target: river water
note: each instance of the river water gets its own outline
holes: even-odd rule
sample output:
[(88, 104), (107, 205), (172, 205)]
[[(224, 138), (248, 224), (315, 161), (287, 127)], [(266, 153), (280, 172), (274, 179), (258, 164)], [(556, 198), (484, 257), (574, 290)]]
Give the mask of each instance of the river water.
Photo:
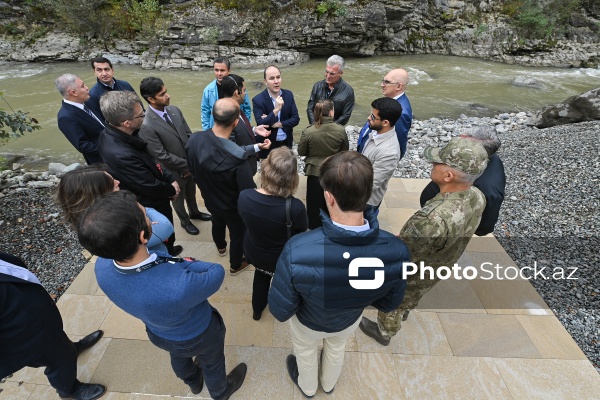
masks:
[[(370, 111), (370, 101), (381, 96), (380, 81), (391, 68), (404, 67), (409, 71), (410, 81), (407, 91), (416, 120), (445, 116), (456, 118), (462, 114), (469, 116), (489, 116), (504, 112), (536, 110), (545, 105), (562, 101), (568, 97), (600, 86), (600, 69), (563, 69), (514, 66), (475, 59), (446, 56), (423, 55), (419, 56), (392, 56), (348, 59), (343, 77), (355, 89), (356, 105), (349, 124), (362, 125)], [(42, 129), (10, 141), (0, 149), (4, 153), (26, 154), (27, 166), (46, 166), (49, 161), (66, 163), (83, 162), (83, 159), (58, 130), (56, 116), (61, 104), (61, 97), (54, 87), (54, 79), (65, 72), (76, 74), (90, 87), (96, 83), (93, 71), (87, 63), (18, 64), (0, 63), (0, 91), (13, 108), (27, 111), (40, 122)], [(117, 64), (115, 68), (115, 78), (129, 81), (136, 90), (145, 76), (157, 76), (162, 78), (171, 96), (171, 103), (180, 107), (193, 131), (201, 129), (200, 104), (203, 89), (214, 77), (211, 69), (195, 72), (187, 70), (143, 70), (140, 66)], [(293, 91), (301, 118), (296, 136), (307, 126), (306, 105), (313, 84), (324, 76), (325, 60), (317, 59), (301, 65), (282, 68), (283, 87)], [(234, 64), (231, 71), (245, 77), (250, 99), (262, 90), (263, 71), (258, 68), (236, 69)], [(517, 75), (535, 78), (543, 87), (539, 89), (512, 86), (511, 82)], [(0, 101), (0, 109), (8, 109), (7, 103)]]

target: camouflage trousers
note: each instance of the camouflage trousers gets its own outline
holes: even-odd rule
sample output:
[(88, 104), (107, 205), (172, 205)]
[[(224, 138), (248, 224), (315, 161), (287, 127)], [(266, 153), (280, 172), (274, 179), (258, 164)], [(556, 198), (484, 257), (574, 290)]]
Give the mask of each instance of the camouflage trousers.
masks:
[(409, 276), (405, 293), (404, 298), (400, 306), (396, 310), (387, 313), (380, 311), (378, 313), (377, 323), (381, 334), (386, 337), (393, 337), (401, 328), (401, 323), (404, 312), (412, 310), (417, 306), (420, 299), (432, 288), (438, 283), (439, 279), (420, 279), (418, 274)]

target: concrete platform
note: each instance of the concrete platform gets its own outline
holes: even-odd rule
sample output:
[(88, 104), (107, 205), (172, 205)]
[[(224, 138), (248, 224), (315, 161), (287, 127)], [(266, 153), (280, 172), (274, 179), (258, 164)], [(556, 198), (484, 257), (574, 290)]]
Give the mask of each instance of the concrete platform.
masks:
[[(422, 299), (419, 309), (411, 313), (403, 328), (388, 347), (381, 346), (357, 329), (348, 342), (344, 368), (334, 392), (328, 396), (319, 389), (315, 399), (592, 399), (600, 399), (600, 376), (542, 299), (527, 280), (454, 280), (442, 281)], [(105, 330), (104, 339), (79, 358), (78, 376), (81, 381), (105, 384), (109, 392), (102, 398), (108, 400), (210, 399), (206, 388), (198, 395), (193, 395), (171, 370), (168, 354), (150, 344), (141, 322), (121, 311), (107, 299), (96, 284), (92, 260), (82, 271), (58, 302), (64, 321), (64, 330), (74, 340), (97, 329)], [(260, 321), (253, 321), (250, 301), (253, 272), (251, 268), (236, 276), (226, 275), (222, 288), (209, 300), (223, 315), (227, 328), (225, 355), (228, 371), (242, 361), (249, 365), (245, 384), (231, 399), (304, 399), (287, 375), (285, 359), (292, 351), (288, 324), (276, 321), (266, 309)], [(419, 208), (418, 195), (428, 181), (413, 179), (393, 179), (380, 210), (381, 228), (397, 234), (406, 220)], [(59, 398), (40, 369), (25, 368), (1, 385), (0, 400), (34, 400)], [(219, 257), (210, 235), (210, 222), (195, 221), (202, 234), (195, 236), (187, 235), (176, 223), (177, 243), (184, 246), (184, 255), (228, 265), (228, 258)], [(507, 266), (516, 266), (493, 236), (473, 238), (459, 264), (478, 266), (485, 262)], [(303, 178), (297, 197), (304, 200), (305, 182)], [(370, 309), (363, 314), (374, 318), (377, 311)]]

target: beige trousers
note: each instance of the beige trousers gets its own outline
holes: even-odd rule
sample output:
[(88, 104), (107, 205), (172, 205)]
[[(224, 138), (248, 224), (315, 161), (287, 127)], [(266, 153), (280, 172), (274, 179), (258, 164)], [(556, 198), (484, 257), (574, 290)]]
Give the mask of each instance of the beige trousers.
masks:
[[(330, 333), (315, 331), (303, 325), (295, 315), (290, 320), (290, 324), (294, 351), (297, 361), (299, 374), (298, 381), (299, 386), (306, 395), (311, 396), (315, 394), (318, 388), (319, 380), (323, 389), (328, 392), (333, 389), (338, 379), (342, 369), (344, 360), (346, 342), (348, 338), (357, 328), (361, 320), (360, 316), (355, 323), (342, 331)], [(318, 374), (319, 367), (319, 363), (317, 359), (318, 349), (318, 343), (323, 338), (323, 352), (321, 360), (321, 375)]]

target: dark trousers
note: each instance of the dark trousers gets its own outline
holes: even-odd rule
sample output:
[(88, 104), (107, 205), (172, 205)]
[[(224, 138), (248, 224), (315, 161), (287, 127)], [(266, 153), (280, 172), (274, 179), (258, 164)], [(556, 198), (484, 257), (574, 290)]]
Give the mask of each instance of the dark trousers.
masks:
[[(155, 208), (154, 209), (162, 214), (173, 224), (174, 219), (173, 218), (173, 212), (169, 201), (165, 199), (165, 201), (158, 204), (143, 205), (147, 207)], [(175, 241), (175, 232), (165, 241), (165, 244), (169, 253), (172, 254), (173, 248)]]
[(309, 224), (308, 225), (309, 229), (315, 229), (322, 226), (322, 222), (320, 216), (320, 209), (324, 210), (327, 214), (327, 208), (324, 196), (324, 192), (319, 182), (319, 177), (311, 175), (307, 176), (307, 181), (306, 204)]
[[(196, 199), (196, 183), (191, 175), (186, 178), (178, 178), (177, 181), (180, 187), (181, 192), (177, 199), (172, 202), (173, 208), (178, 216), (179, 219), (182, 226), (190, 223), (191, 222), (189, 214), (197, 214), (201, 211), (199, 211)], [(187, 203), (187, 208), (190, 213), (186, 212), (185, 203)]]
[(37, 357), (35, 361), (27, 363), (27, 366), (37, 368), (42, 367), (46, 367), (44, 372), (51, 386), (57, 390), (60, 396), (65, 397), (69, 395), (76, 389), (78, 382), (76, 377), (77, 371), (77, 352), (74, 344), (63, 331), (62, 336), (56, 344), (47, 347), (47, 351)]
[[(170, 353), (172, 367), (177, 377), (181, 379), (188, 385), (192, 384), (198, 380), (202, 372), (206, 386), (212, 398), (217, 398), (223, 394), (227, 388), (227, 378), (225, 368), (224, 343), (226, 329), (221, 315), (213, 308), (211, 319), (208, 328), (195, 338), (183, 341), (172, 341), (159, 337), (147, 330), (150, 341), (156, 346)], [(193, 357), (197, 357), (199, 368), (193, 361)]]
[(245, 225), (237, 210), (233, 211), (209, 210), (212, 215), (212, 234), (213, 240), (219, 250), (227, 247), (226, 235), (226, 227), (228, 228), (231, 242), (230, 247), (230, 267), (233, 269), (237, 269), (241, 266), (243, 255), (243, 241), (245, 229)]
[(259, 271), (255, 269), (253, 282), (252, 303), (252, 307), (254, 312), (261, 313), (266, 307), (268, 303), (268, 294), (270, 287), (272, 276)]

